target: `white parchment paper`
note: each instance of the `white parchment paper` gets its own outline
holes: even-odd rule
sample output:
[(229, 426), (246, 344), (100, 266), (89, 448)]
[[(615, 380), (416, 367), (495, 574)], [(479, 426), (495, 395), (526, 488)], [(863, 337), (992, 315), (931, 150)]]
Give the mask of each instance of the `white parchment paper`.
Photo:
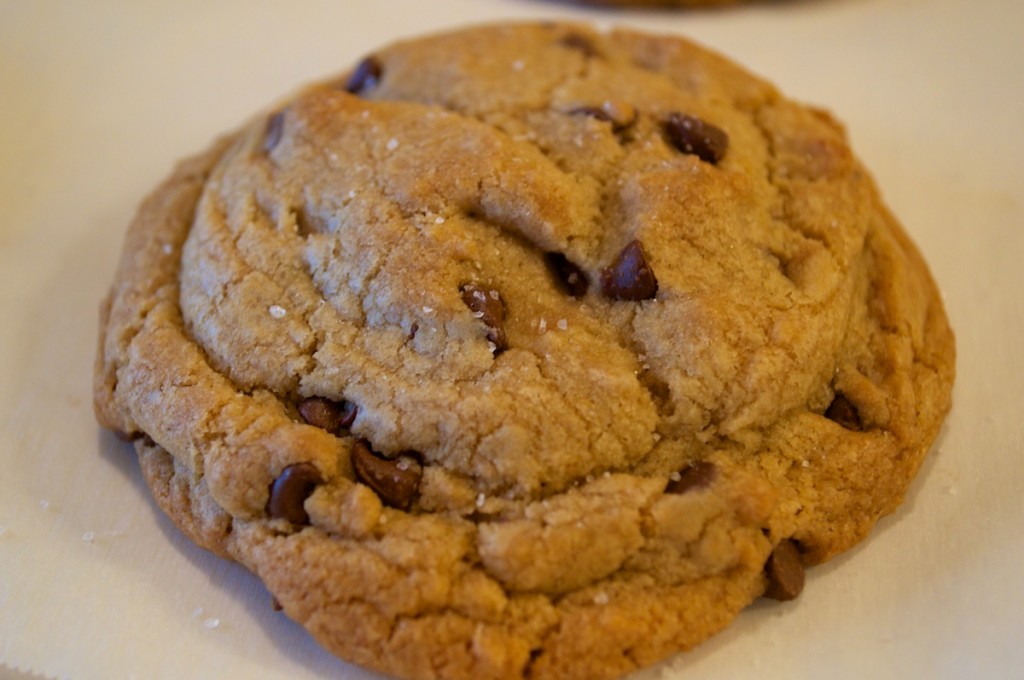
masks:
[(1024, 303), (1024, 85), (1024, 3), (1012, 0), (796, 0), (698, 12), (605, 12), (541, 0), (412, 0), (292, 2), (72, 2), (1, 0), (0, 5), (0, 679), (21, 670), (71, 680), (133, 678), (374, 678), (325, 654), (301, 629), (270, 608), (269, 596), (253, 576), (192, 546), (160, 515), (148, 497), (129, 446), (100, 431), (92, 418), (90, 385), (98, 303), (111, 279), (124, 228), (142, 197), (175, 162), (303, 83), (341, 70), (381, 43), (420, 32), (504, 17), (567, 17), (683, 33), (729, 55), (775, 82), (787, 95), (828, 107), (847, 123), (855, 149), (874, 174), (887, 200), (923, 251), (945, 295), (960, 350), (954, 411), (903, 507), (863, 546), (810, 573), (807, 589), (793, 604), (756, 604), (722, 635), (638, 678), (1010, 678), (1024, 669), (1024, 538), (1024, 417)]

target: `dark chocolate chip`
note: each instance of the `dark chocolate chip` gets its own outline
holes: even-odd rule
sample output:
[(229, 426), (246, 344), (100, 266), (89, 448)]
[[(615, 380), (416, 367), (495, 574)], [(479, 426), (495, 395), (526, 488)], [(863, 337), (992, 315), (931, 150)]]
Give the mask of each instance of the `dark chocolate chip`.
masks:
[(601, 282), (604, 295), (614, 299), (636, 301), (655, 298), (658, 288), (658, 284), (655, 276), (647, 261), (642, 245), (637, 239), (626, 245), (609, 267), (604, 268), (601, 272)]
[(567, 48), (577, 50), (588, 58), (596, 56), (598, 53), (592, 41), (585, 36), (577, 33), (569, 33), (562, 37), (560, 44)]
[(271, 598), (271, 607), (273, 611), (282, 611), (283, 607), (280, 602), (276, 597), (272, 595)]
[(382, 74), (382, 67), (375, 57), (369, 56), (361, 61), (356, 67), (343, 87), (346, 91), (354, 94), (358, 94), (376, 87)]
[(283, 133), (284, 125), (284, 112), (282, 111), (274, 114), (268, 118), (266, 125), (264, 136), (263, 149), (265, 153), (270, 153), (277, 145), (280, 141)]
[(309, 518), (303, 506), (306, 499), (311, 495), (318, 484), (322, 483), (323, 479), (319, 471), (313, 464), (304, 462), (287, 466), (270, 486), (270, 493), (266, 509), (267, 513), (274, 518), (285, 519), (295, 524), (305, 525), (309, 523)]
[(767, 578), (767, 586), (763, 597), (782, 601), (792, 600), (799, 596), (803, 589), (805, 578), (805, 572), (801, 557), (795, 543), (791, 540), (784, 540), (778, 544), (765, 564), (765, 574)]
[(351, 427), (356, 417), (358, 410), (357, 406), (347, 401), (335, 401), (322, 397), (313, 396), (303, 399), (297, 406), (299, 412), (306, 423), (319, 427), (334, 434), (340, 434)]
[(604, 102), (601, 106), (580, 106), (569, 110), (570, 114), (588, 116), (600, 121), (611, 123), (613, 131), (618, 132), (631, 125), (635, 122), (637, 115), (635, 107), (626, 102), (609, 100)]
[(721, 160), (728, 148), (728, 135), (721, 129), (696, 117), (682, 113), (670, 113), (665, 123), (665, 130), (672, 143), (682, 152), (696, 155), (703, 161), (714, 164)]
[(414, 458), (407, 454), (393, 459), (387, 459), (374, 452), (365, 440), (358, 440), (352, 446), (351, 457), (357, 480), (369, 487), (377, 494), (386, 505), (402, 510), (408, 510), (417, 496), (422, 475), (422, 467)]
[(678, 472), (679, 478), (670, 480), (665, 490), (668, 494), (684, 494), (692, 490), (697, 490), (705, 488), (711, 485), (717, 475), (717, 467), (712, 463), (705, 460), (689, 464)]
[(476, 318), (480, 319), (488, 327), (487, 338), (495, 346), (495, 353), (499, 353), (508, 347), (507, 337), (504, 329), (505, 313), (504, 303), (499, 293), (493, 289), (485, 289), (473, 283), (467, 283), (460, 288), (461, 296), (463, 301)]
[(832, 402), (825, 411), (825, 417), (833, 421), (847, 429), (855, 431), (863, 431), (863, 425), (858, 411), (854, 405), (841, 393), (836, 393)]
[(569, 295), (573, 297), (582, 297), (588, 289), (589, 281), (585, 272), (559, 252), (550, 252), (545, 255), (545, 262)]

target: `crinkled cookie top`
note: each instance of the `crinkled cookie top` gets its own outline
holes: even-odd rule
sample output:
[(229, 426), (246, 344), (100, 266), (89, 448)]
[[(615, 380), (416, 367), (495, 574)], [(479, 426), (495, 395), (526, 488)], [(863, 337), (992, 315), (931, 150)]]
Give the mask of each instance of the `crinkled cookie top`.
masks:
[(343, 658), (408, 678), (614, 677), (702, 641), (760, 594), (787, 600), (799, 594), (804, 568), (851, 546), (897, 505), (948, 409), (955, 351), (942, 306), (922, 259), (883, 205), (830, 115), (788, 101), (762, 80), (680, 38), (561, 24), (487, 26), (400, 43), (372, 53), (340, 79), (308, 87), (181, 167), (145, 202), (132, 226), (102, 326), (95, 401), (100, 422), (134, 439), (156, 500), (195, 541), (247, 565), (261, 577), (285, 611)]

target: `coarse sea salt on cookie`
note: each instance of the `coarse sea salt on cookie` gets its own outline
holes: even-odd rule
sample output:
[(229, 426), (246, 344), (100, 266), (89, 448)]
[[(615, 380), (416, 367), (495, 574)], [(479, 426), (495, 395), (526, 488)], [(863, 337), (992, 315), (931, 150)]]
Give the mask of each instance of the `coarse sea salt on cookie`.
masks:
[(103, 306), (95, 382), (95, 407), (100, 423), (132, 441), (156, 501), (191, 540), (250, 569), (266, 584), (274, 604), (344, 660), (405, 678), (616, 678), (689, 648), (726, 626), (754, 598), (798, 598), (807, 567), (853, 546), (899, 503), (948, 411), (954, 371), (954, 340), (927, 267), (849, 148), (842, 128), (828, 112), (791, 102), (765, 81), (681, 37), (552, 23), (482, 26), (381, 47), (329, 82), (311, 85), (184, 163), (144, 201), (128, 231), (112, 291)]

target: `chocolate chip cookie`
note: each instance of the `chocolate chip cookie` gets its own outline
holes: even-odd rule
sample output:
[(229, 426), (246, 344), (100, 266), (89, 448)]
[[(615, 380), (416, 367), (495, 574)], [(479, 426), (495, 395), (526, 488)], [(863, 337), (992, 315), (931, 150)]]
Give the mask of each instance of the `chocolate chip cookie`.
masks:
[(481, 26), (383, 47), (332, 81), (311, 85), (182, 164), (145, 200), (129, 229), (111, 293), (102, 308), (94, 401), (100, 423), (132, 440), (157, 503), (193, 541), (254, 571), (287, 614), (343, 659), (404, 678), (615, 678), (702, 642), (761, 595), (787, 601), (800, 595), (805, 569), (853, 546), (898, 505), (949, 410), (955, 346), (939, 296), (921, 256), (885, 206), (832, 115), (785, 99), (772, 85), (683, 38), (557, 24)]

